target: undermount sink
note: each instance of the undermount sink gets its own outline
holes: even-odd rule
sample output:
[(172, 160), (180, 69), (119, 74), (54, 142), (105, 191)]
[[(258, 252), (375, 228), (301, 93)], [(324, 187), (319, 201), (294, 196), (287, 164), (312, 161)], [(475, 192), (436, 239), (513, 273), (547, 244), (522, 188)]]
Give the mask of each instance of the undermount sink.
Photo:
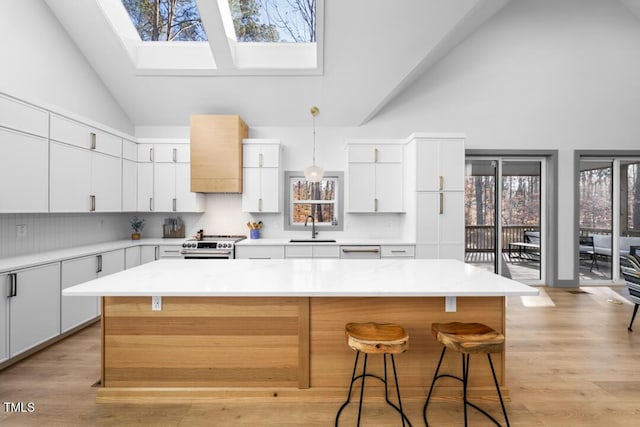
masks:
[(336, 240), (332, 239), (290, 239), (289, 243), (336, 243)]

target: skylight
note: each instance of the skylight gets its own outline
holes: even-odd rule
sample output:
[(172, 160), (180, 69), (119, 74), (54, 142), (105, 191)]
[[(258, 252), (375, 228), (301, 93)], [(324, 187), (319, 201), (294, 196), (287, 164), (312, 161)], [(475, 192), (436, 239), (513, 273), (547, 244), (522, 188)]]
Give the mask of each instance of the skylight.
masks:
[(203, 27), (198, 8), (194, 0), (121, 0), (128, 14), (142, 41), (207, 41), (207, 37)]
[(237, 42), (275, 42), (298, 43), (316, 43), (316, 0), (228, 0), (230, 12), (232, 16)]
[(130, 59), (138, 75), (316, 75), (322, 73), (322, 23), (324, 0), (93, 0), (99, 5)]

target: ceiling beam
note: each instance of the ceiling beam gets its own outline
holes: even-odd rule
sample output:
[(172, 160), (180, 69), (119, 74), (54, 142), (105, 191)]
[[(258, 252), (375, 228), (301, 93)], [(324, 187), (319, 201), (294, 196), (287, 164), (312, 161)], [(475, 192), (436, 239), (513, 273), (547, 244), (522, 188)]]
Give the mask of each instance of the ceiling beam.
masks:
[(196, 0), (202, 21), (202, 24), (207, 35), (208, 42), (216, 65), (217, 70), (222, 71), (236, 69), (235, 65), (233, 55), (225, 29), (220, 7), (218, 5), (218, 1), (204, 0)]

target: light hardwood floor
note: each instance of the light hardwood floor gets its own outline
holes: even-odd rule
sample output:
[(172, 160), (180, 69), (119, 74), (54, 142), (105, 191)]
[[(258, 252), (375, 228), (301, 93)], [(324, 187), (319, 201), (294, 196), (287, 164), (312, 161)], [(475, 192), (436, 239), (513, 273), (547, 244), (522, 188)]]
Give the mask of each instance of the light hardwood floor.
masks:
[[(624, 300), (625, 288), (587, 287), (582, 292), (543, 288), (539, 297), (512, 297), (508, 299), (507, 318), (507, 385), (512, 399), (507, 405), (512, 426), (597, 426), (616, 427), (640, 425), (640, 319), (634, 333), (626, 330), (633, 306)], [(188, 426), (331, 426), (340, 403), (332, 401), (293, 402), (275, 397), (272, 401), (228, 400), (212, 404), (136, 405), (96, 404), (94, 384), (99, 374), (99, 325), (94, 325), (0, 373), (0, 426), (145, 425)], [(432, 426), (462, 426), (461, 402), (437, 400), (430, 405), (429, 420)], [(365, 400), (362, 426), (400, 425), (399, 416), (378, 399)], [(422, 401), (408, 400), (403, 402), (413, 426), (423, 425), (421, 413)], [(35, 412), (6, 413), (4, 402), (34, 402)], [(341, 425), (354, 425), (357, 400), (341, 415)], [(493, 425), (470, 409), (471, 426)], [(481, 404), (501, 421), (498, 402), (488, 401)], [(471, 369), (487, 369), (485, 361), (474, 364), (473, 358)], [(621, 305), (610, 302), (614, 300), (624, 301)]]

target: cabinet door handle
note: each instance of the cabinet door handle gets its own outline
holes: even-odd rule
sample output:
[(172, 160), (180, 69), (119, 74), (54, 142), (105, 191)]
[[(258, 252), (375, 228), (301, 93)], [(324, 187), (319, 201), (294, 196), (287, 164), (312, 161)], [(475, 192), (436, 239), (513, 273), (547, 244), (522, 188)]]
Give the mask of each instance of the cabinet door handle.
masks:
[(7, 297), (9, 298), (18, 296), (17, 295), (17, 281), (18, 283), (17, 277), (17, 273), (11, 273), (9, 274), (10, 280), (10, 289), (9, 293)]
[(90, 195), (90, 211), (93, 212), (96, 210), (96, 196), (94, 195)]
[(444, 180), (443, 176), (439, 176), (439, 191), (443, 191), (444, 184)]
[(95, 150), (97, 146), (97, 137), (96, 133), (92, 132), (90, 133), (91, 149), (94, 150)]
[(378, 210), (378, 198), (374, 198), (374, 212), (377, 212)]
[(376, 148), (374, 148), (374, 162), (377, 163), (378, 161), (378, 149)]
[(153, 162), (153, 150), (152, 146), (149, 150), (149, 161), (152, 162)]
[(175, 198), (174, 197), (172, 201), (173, 205), (173, 211), (175, 212), (177, 208), (177, 199)]
[(153, 211), (153, 207), (152, 202), (153, 204), (153, 199), (151, 196), (149, 199), (149, 211)]
[(259, 198), (258, 201), (258, 209), (260, 213), (262, 210), (262, 198)]
[(159, 248), (157, 245), (155, 248), (155, 255), (154, 253), (155, 260), (158, 260), (159, 258)]
[(177, 148), (173, 148), (173, 162), (177, 162)]
[(97, 268), (96, 273), (101, 273), (102, 271), (103, 266), (102, 259), (102, 255), (97, 255)]
[(443, 203), (444, 193), (440, 192), (439, 195), (439, 214), (443, 214), (444, 210), (443, 207)]
[(261, 153), (259, 153), (259, 167), (262, 167), (263, 165), (263, 154)]

